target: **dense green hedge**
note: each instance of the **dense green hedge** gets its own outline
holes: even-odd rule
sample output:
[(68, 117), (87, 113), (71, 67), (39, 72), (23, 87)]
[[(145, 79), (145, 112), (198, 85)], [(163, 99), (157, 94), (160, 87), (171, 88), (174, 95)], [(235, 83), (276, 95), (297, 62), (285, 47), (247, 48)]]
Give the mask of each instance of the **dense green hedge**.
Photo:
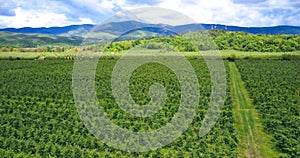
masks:
[[(154, 37), (135, 40), (130, 40), (113, 42), (106, 45), (103, 51), (108, 51), (115, 52), (120, 51), (127, 50), (134, 47), (141, 47), (151, 49), (159, 49), (174, 50), (183, 52), (188, 51), (210, 50), (214, 49), (225, 50), (251, 51), (266, 52), (281, 52), (300, 51), (300, 35), (263, 35), (251, 34), (243, 32), (232, 32), (216, 30), (210, 30), (208, 31), (204, 31), (192, 32), (181, 35), (177, 35), (160, 37)], [(55, 51), (62, 52), (66, 50), (70, 50), (75, 45), (79, 46), (81, 42), (77, 40), (75, 44), (69, 39), (62, 37), (57, 37), (51, 41), (41, 39), (44, 43), (39, 46), (39, 44), (35, 44), (34, 41), (26, 40), (7, 45), (8, 44), (7, 39), (14, 37), (5, 37), (3, 42), (0, 45), (0, 51), (4, 52), (7, 51), (28, 51), (21, 47), (26, 47), (30, 48), (39, 47), (31, 50), (38, 52), (51, 52)], [(103, 46), (97, 49), (93, 46), (86, 46), (87, 49), (96, 51), (103, 50)], [(197, 39), (197, 42), (190, 42), (191, 39)], [(64, 44), (60, 44), (64, 42)]]
[(127, 50), (134, 47), (138, 47), (150, 49), (161, 49), (174, 50), (183, 52), (184, 51), (197, 51), (198, 49), (194, 46), (188, 40), (181, 36), (173, 36), (171, 37), (164, 37), (145, 39), (133, 40), (123, 41), (113, 42), (107, 45), (105, 49), (105, 51), (111, 51), (115, 52), (118, 51)]
[(257, 35), (240, 32), (232, 32), (218, 31), (215, 36), (214, 39), (215, 43), (217, 44), (219, 49), (224, 50), (230, 50), (249, 51), (270, 52), (286, 52), (300, 50), (300, 35)]
[[(136, 40), (128, 41), (122, 41), (110, 43), (106, 48), (105, 51), (118, 51), (127, 50), (138, 45), (145, 48), (152, 49), (160, 49), (164, 48), (183, 52), (186, 51), (211, 50), (211, 49), (228, 50), (248, 51), (269, 52), (287, 52), (300, 50), (300, 35), (257, 35), (241, 32), (231, 32), (221, 31), (213, 30), (215, 31), (195, 32), (186, 34), (167, 37), (163, 37), (147, 39)], [(191, 42), (188, 40), (194, 38), (199, 38), (197, 42)], [(212, 43), (213, 40), (216, 43)]]

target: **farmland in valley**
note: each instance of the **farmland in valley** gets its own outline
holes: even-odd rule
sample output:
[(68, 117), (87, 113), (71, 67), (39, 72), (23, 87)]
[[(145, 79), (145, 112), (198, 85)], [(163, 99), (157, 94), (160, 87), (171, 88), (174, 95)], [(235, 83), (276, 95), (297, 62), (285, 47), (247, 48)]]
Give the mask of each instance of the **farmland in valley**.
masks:
[[(201, 105), (197, 110), (197, 114), (192, 124), (183, 135), (171, 144), (161, 149), (156, 150), (139, 154), (135, 153), (125, 152), (114, 149), (102, 143), (90, 134), (84, 126), (79, 117), (72, 96), (71, 88), (73, 61), (58, 60), (30, 61), (1, 61), (1, 138), (1, 155), (22, 156), (40, 156), (101, 157), (105, 156), (112, 157), (116, 156), (133, 157), (137, 155), (144, 156), (162, 157), (187, 156), (199, 155), (206, 156), (224, 156), (235, 157), (238, 143), (234, 129), (234, 122), (232, 113), (231, 98), (228, 96), (222, 111), (221, 116), (213, 130), (206, 136), (200, 139), (198, 137), (198, 131), (208, 106), (210, 91), (210, 83), (208, 70), (203, 59), (199, 57), (189, 60), (195, 70), (201, 86), (201, 96), (200, 101)], [(180, 101), (178, 96), (180, 93), (179, 84), (174, 73), (164, 66), (159, 64), (150, 63), (139, 67), (134, 73), (130, 84), (132, 95), (136, 102), (142, 104), (149, 102), (147, 88), (155, 81), (161, 83), (166, 87), (168, 96), (165, 107), (158, 113), (149, 118), (145, 118), (134, 117), (123, 112), (114, 101), (109, 85), (112, 70), (117, 60), (115, 59), (106, 59), (99, 61), (97, 72), (97, 94), (104, 108), (109, 118), (120, 126), (133, 131), (142, 131), (153, 130), (159, 128), (168, 122), (176, 112)]]
[[(198, 43), (193, 43), (186, 39), (187, 34), (115, 41), (104, 45), (89, 45), (81, 47), (76, 46), (82, 41), (81, 37), (66, 37), (58, 41), (51, 35), (42, 36), (42, 41), (40, 35), (24, 35), (12, 33), (3, 33), (0, 38), (21, 37), (0, 44), (0, 155), (4, 157), (250, 157), (300, 157), (299, 129), (300, 125), (299, 107), (300, 103), (300, 59), (300, 35), (257, 35), (239, 32), (232, 32), (211, 30), (206, 32), (205, 39), (215, 40), (216, 44), (212, 46), (208, 44), (209, 40), (198, 40)], [(157, 130), (167, 125), (180, 109), (182, 93), (182, 83), (175, 72), (165, 65), (155, 62), (151, 62), (140, 65), (133, 72), (128, 83), (130, 94), (135, 103), (143, 106), (152, 101), (150, 88), (158, 83), (165, 88), (166, 96), (164, 104), (158, 112), (149, 117), (139, 117), (126, 112), (117, 104), (111, 84), (114, 69), (118, 62), (127, 51), (136, 48), (139, 52), (133, 55), (130, 60), (138, 62), (147, 52), (160, 53), (163, 57), (173, 59), (175, 53), (183, 54), (194, 71), (199, 85), (199, 104), (195, 110), (196, 114), (191, 123), (182, 135), (166, 146), (151, 151), (139, 152), (125, 151), (114, 148), (106, 144), (91, 134), (83, 120), (78, 109), (73, 92), (74, 66), (82, 60), (95, 61), (95, 57), (85, 58), (77, 54), (84, 52), (102, 55), (98, 61), (94, 80), (97, 102), (105, 112), (105, 116), (118, 126), (132, 132), (145, 132)], [(224, 104), (216, 123), (206, 136), (199, 137), (199, 129), (204, 123), (205, 116), (210, 115), (209, 111), (211, 95), (214, 90), (211, 73), (207, 61), (217, 49), (221, 49), (222, 60), (210, 59), (212, 61), (224, 61), (226, 76), (226, 95)], [(196, 34), (188, 34), (190, 38), (197, 38)], [(180, 63), (175, 59), (168, 62), (174, 63)], [(112, 138), (119, 137), (116, 133)]]
[[(126, 152), (109, 147), (94, 137), (84, 126), (77, 113), (72, 94), (72, 70), (74, 62), (69, 60), (16, 60), (12, 61), (2, 60), (0, 80), (1, 90), (1, 101), (0, 105), (1, 119), (1, 130), (0, 135), (1, 155), (12, 156), (31, 156), (86, 157), (133, 157), (137, 156), (168, 157), (193, 157), (199, 155), (206, 157), (212, 156), (223, 157), (235, 157), (245, 153), (238, 146), (243, 143), (239, 141), (237, 133), (241, 132), (234, 115), (234, 93), (229, 93), (235, 88), (228, 84), (228, 94), (221, 115), (212, 131), (204, 137), (199, 138), (197, 132), (207, 111), (210, 93), (211, 89), (208, 70), (204, 61), (201, 56), (193, 54), (187, 56), (197, 75), (201, 89), (200, 105), (197, 110), (197, 114), (192, 123), (185, 133), (171, 144), (163, 148), (148, 152), (140, 153)], [(251, 60), (242, 59), (235, 62), (251, 99), (250, 103), (258, 112), (258, 117), (263, 126), (260, 130), (266, 133), (267, 139), (272, 139), (266, 147), (278, 156), (283, 154), (296, 158), (299, 154), (299, 104), (299, 60), (265, 60), (261, 59)], [(99, 59), (96, 78), (97, 82), (96, 87), (99, 101), (112, 121), (124, 128), (134, 131), (141, 131), (154, 130), (166, 124), (176, 112), (180, 101), (180, 94), (179, 83), (174, 73), (165, 66), (153, 63), (145, 64), (134, 71), (130, 81), (131, 93), (136, 102), (142, 105), (150, 101), (147, 89), (155, 82), (163, 84), (167, 90), (167, 96), (166, 104), (160, 112), (149, 118), (134, 117), (123, 112), (114, 101), (110, 87), (110, 81), (111, 73), (119, 57), (111, 54), (112, 58)], [(231, 67), (225, 62), (228, 72)], [(231, 73), (227, 79), (229, 84)]]

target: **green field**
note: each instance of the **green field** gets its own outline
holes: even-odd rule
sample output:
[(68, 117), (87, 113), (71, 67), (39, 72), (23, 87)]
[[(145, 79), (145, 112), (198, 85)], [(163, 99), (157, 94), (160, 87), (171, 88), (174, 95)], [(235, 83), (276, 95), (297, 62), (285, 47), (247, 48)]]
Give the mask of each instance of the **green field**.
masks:
[(237, 66), (239, 69), (253, 103), (260, 113), (259, 114), (263, 121), (265, 133), (272, 135), (277, 149), (279, 151), (287, 154), (291, 157), (299, 157), (300, 153), (300, 143), (299, 139), (300, 133), (299, 126), (300, 128), (300, 115), (299, 117), (300, 109), (300, 73), (299, 69), (300, 63), (299, 61), (278, 61), (272, 60), (268, 61), (260, 60), (257, 61), (253, 60), (247, 61), (237, 61)]
[[(35, 1), (17, 2), (13, 0), (1, 3), (0, 10), (0, 158), (163, 158), (300, 158), (300, 19), (294, 19), (300, 12), (300, 0), (279, 2), (274, 0), (255, 1), (245, 0), (228, 0), (218, 4), (190, 1), (175, 1), (171, 5), (163, 0), (149, 1), (108, 0), (63, 2), (56, 0), (41, 2)], [(195, 17), (205, 11), (207, 17)], [(172, 9), (184, 11), (184, 15), (171, 10)], [(166, 9), (154, 7), (163, 5)], [(236, 23), (243, 26), (230, 26)], [(212, 24), (202, 24), (206, 21)]]
[(264, 133), (262, 124), (255, 108), (252, 104), (244, 85), (244, 83), (241, 78), (241, 76), (234, 62), (229, 63), (231, 82), (231, 95), (233, 96), (233, 100), (234, 110), (233, 110), (235, 118), (235, 124), (237, 135), (240, 141), (239, 146), (239, 156), (241, 157), (245, 156), (250, 157), (278, 157), (279, 153), (274, 151), (274, 145), (272, 145), (271, 137)]
[[(264, 54), (252, 52), (222, 51), (223, 58), (233, 57), (236, 62), (229, 62), (225, 60), (228, 84), (226, 100), (219, 119), (214, 127), (206, 136), (199, 138), (198, 132), (208, 108), (211, 91), (210, 75), (204, 59), (197, 53), (184, 53), (194, 69), (200, 85), (200, 104), (193, 122), (183, 134), (172, 143), (162, 148), (147, 152), (140, 153), (123, 151), (110, 147), (97, 139), (87, 130), (79, 116), (73, 99), (72, 84), (73, 60), (57, 60), (61, 59), (73, 59), (76, 53), (45, 53), (41, 54), (29, 53), (0, 53), (0, 84), (0, 153), (1, 157), (281, 157), (300, 157), (299, 108), (299, 91), (300, 81), (299, 70), (300, 60), (294, 60), (299, 53), (268, 53)], [(150, 117), (137, 117), (126, 113), (116, 104), (110, 86), (111, 73), (121, 54), (108, 54), (99, 61), (96, 73), (96, 90), (100, 105), (105, 110), (107, 117), (119, 126), (134, 132), (155, 130), (163, 126), (170, 121), (177, 111), (180, 103), (180, 84), (174, 73), (167, 67), (157, 63), (148, 63), (137, 68), (131, 76), (129, 86), (132, 97), (139, 105), (146, 105), (151, 99), (148, 93), (149, 87), (154, 83), (160, 83), (166, 88), (167, 98), (164, 107), (157, 113)], [(21, 60), (23, 59), (40, 59), (38, 60)], [(209, 51), (203, 54), (209, 56)]]
[[(142, 153), (136, 153), (124, 152), (107, 146), (99, 141), (89, 133), (80, 120), (74, 103), (71, 89), (73, 61), (59, 60), (33, 60), (1, 61), (1, 128), (1, 155), (16, 155), (52, 156), (79, 157), (96, 156), (101, 157), (105, 156), (110, 157), (134, 157), (139, 155), (143, 157), (166, 157), (189, 156), (194, 157), (197, 155), (203, 156), (236, 157), (237, 140), (234, 130), (231, 101), (229, 95), (223, 109), (221, 117), (212, 131), (206, 136), (200, 139), (198, 137), (198, 131), (208, 106), (210, 90), (209, 74), (204, 61), (197, 59), (190, 59), (190, 62), (194, 67), (201, 86), (201, 96), (200, 100), (201, 106), (197, 110), (197, 114), (192, 124), (182, 136), (177, 139), (171, 144), (163, 148), (154, 151)], [(110, 77), (113, 67), (117, 60), (112, 60), (106, 59), (99, 62), (96, 79), (98, 81), (96, 89), (101, 102), (108, 115), (115, 123), (124, 128), (135, 131), (144, 131), (157, 129), (166, 124), (176, 112), (179, 104), (180, 89), (178, 89), (178, 82), (172, 72), (164, 66), (157, 64), (146, 64), (136, 70), (132, 77), (131, 88), (131, 92), (133, 97), (138, 103), (143, 104), (149, 101), (147, 86), (151, 85), (154, 81), (161, 83), (167, 87), (168, 98), (163, 109), (152, 117), (143, 119), (126, 114), (117, 106), (109, 89)]]

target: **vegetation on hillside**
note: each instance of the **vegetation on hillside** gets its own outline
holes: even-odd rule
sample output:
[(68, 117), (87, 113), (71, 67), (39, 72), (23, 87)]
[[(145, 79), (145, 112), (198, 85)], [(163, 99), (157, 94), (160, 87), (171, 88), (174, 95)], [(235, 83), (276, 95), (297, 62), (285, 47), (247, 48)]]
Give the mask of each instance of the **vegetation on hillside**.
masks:
[[(114, 51), (112, 52), (127, 50), (137, 46), (150, 49), (161, 49), (174, 50), (184, 52), (190, 52), (202, 50), (212, 50), (216, 49), (223, 50), (251, 51), (264, 52), (283, 52), (300, 51), (300, 35), (272, 35), (252, 34), (241, 32), (231, 32), (225, 31), (211, 30), (209, 31), (203, 31), (187, 33), (182, 35), (177, 35), (158, 37), (141, 38), (136, 40), (125, 40), (108, 43), (105, 47), (104, 51)], [(37, 48), (32, 51), (44, 52), (47, 51), (51, 52), (56, 50), (56, 47), (62, 47), (62, 50), (75, 46), (79, 47), (82, 43), (83, 39), (79, 37), (62, 37), (46, 35), (29, 35), (10, 33), (0, 33), (0, 41), (1, 39), (0, 47), (2, 52), (9, 51), (22, 51), (22, 48)], [(200, 33), (202, 38), (196, 42), (198, 43), (190, 42), (190, 38), (198, 37)], [(103, 50), (103, 44), (101, 48), (95, 49), (96, 47), (86, 46), (95, 51)]]
[[(236, 32), (218, 31), (214, 30), (212, 31), (207, 31), (203, 33), (200, 33), (202, 39), (198, 40), (197, 43), (190, 42), (189, 39), (194, 37), (199, 37), (199, 33), (190, 33), (182, 35), (177, 35), (169, 37), (162, 37), (136, 40), (132, 41), (123, 41), (115, 42), (108, 44), (105, 50), (108, 51), (120, 51), (129, 49), (139, 44), (149, 49), (172, 49), (177, 51), (186, 52), (196, 51), (203, 50), (212, 50), (216, 49), (223, 50), (251, 51), (264, 52), (285, 52), (300, 51), (300, 35), (257, 35), (241, 32)], [(213, 40), (216, 44), (211, 44)]]
[(220, 50), (229, 50), (248, 51), (269, 52), (288, 52), (293, 51), (300, 50), (300, 35), (257, 35), (240, 32), (231, 32), (220, 31), (216, 32), (212, 32), (210, 33), (213, 37), (215, 42)]

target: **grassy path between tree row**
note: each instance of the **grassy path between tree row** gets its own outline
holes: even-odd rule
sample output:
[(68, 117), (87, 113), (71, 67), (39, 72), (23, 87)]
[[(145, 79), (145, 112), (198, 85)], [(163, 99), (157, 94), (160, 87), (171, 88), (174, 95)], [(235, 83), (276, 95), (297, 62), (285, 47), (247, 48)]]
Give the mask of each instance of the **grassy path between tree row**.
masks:
[(240, 74), (234, 62), (229, 62), (230, 75), (230, 79), (231, 93), (233, 98), (234, 108), (233, 112), (235, 120), (235, 127), (238, 135), (239, 143), (239, 148), (238, 146), (239, 153), (239, 157), (254, 158), (254, 157), (263, 158), (273, 157), (278, 157), (279, 153), (275, 151), (274, 146), (271, 141), (271, 137), (263, 132), (263, 128), (262, 123), (255, 108), (252, 104), (245, 88)]

